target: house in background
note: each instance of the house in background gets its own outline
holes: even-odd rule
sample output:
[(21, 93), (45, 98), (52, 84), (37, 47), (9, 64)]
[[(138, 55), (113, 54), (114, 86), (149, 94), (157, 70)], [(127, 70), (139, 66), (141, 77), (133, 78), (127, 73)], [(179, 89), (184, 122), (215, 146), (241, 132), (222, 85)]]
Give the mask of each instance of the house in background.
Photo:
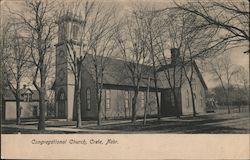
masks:
[[(22, 89), (20, 91), (21, 95), (20, 100), (21, 118), (37, 118), (39, 115), (39, 95), (37, 90), (32, 90), (24, 85)], [(15, 120), (16, 118), (16, 99), (14, 95), (10, 89), (6, 89), (5, 92), (3, 99), (3, 115), (2, 115), (4, 120)]]
[[(66, 57), (72, 54), (66, 47), (68, 41), (75, 41), (75, 50), (78, 50), (77, 42), (79, 39), (77, 32), (79, 31), (80, 20), (76, 17), (72, 18), (64, 16), (58, 21), (59, 29), (58, 43), (56, 46), (56, 77), (55, 86), (56, 117), (71, 120), (75, 119), (76, 112), (74, 107), (74, 77), (69, 69), (69, 63)], [(132, 98), (134, 93), (133, 88), (134, 87), (130, 75), (126, 66), (127, 61), (112, 58), (104, 57), (107, 58), (108, 63), (104, 71), (104, 80), (101, 106), (102, 110), (102, 119), (130, 118), (132, 113)], [(97, 119), (98, 112), (97, 109), (97, 100), (95, 97), (95, 80), (93, 74), (93, 64), (91, 60), (91, 55), (87, 55), (82, 68), (81, 93), (81, 105), (82, 119)], [(171, 65), (165, 65), (167, 66), (160, 67), (157, 73), (158, 89), (158, 93), (160, 100), (161, 116), (171, 116), (175, 115), (175, 108), (173, 104), (173, 96), (170, 90), (170, 88), (163, 71), (169, 68), (171, 72)], [(207, 88), (200, 72), (195, 62), (186, 65), (188, 71), (190, 71), (189, 67), (193, 64), (194, 70), (194, 75), (192, 82), (194, 89), (195, 104), (197, 113), (201, 113), (205, 112), (206, 105), (205, 104), (205, 95)], [(176, 87), (178, 94), (178, 110), (182, 116), (183, 115), (192, 114), (192, 101), (191, 92), (187, 82), (184, 77), (183, 83), (180, 87)], [(144, 66), (142, 68), (145, 74), (140, 85), (140, 90), (137, 101), (136, 114), (139, 117), (144, 114), (145, 98), (147, 87), (147, 77), (153, 75), (151, 66)], [(157, 115), (157, 107), (156, 96), (154, 83), (150, 83), (149, 90), (149, 104), (147, 110), (147, 114), (152, 117)], [(172, 61), (180, 55), (176, 50), (171, 50)], [(71, 37), (70, 33), (74, 35)]]

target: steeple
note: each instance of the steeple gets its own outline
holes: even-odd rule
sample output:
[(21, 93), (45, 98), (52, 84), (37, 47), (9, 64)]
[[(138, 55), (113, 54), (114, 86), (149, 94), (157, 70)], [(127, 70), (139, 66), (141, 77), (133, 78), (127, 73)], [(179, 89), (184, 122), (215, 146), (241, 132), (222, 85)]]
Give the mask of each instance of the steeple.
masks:
[(59, 18), (59, 19), (57, 23), (58, 25), (58, 42), (59, 44), (64, 42), (67, 41), (73, 41), (77, 43), (80, 39), (78, 38), (80, 37), (79, 34), (81, 31), (81, 26), (83, 25), (84, 21), (83, 21), (81, 16), (74, 15), (72, 12), (68, 12)]
[(74, 48), (74, 50), (78, 53), (80, 41), (80, 36), (79, 36), (82, 30), (81, 30), (83, 23), (80, 16), (77, 16), (69, 12), (68, 12), (61, 16), (57, 22), (58, 26), (58, 43), (56, 46), (56, 81), (55, 85), (56, 99), (56, 116), (59, 118), (63, 118), (68, 120), (72, 120), (73, 119), (73, 115), (74, 85), (74, 77), (72, 72), (70, 71), (69, 66), (69, 55), (72, 55), (74, 51), (72, 49), (68, 49), (67, 44), (68, 46), (69, 42), (73, 44)]

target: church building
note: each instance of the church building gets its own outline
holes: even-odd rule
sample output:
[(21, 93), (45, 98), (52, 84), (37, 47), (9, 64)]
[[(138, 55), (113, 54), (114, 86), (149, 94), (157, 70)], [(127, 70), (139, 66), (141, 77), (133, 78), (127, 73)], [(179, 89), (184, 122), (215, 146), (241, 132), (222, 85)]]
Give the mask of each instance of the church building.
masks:
[[(56, 46), (56, 79), (54, 87), (55, 87), (56, 109), (56, 117), (69, 120), (69, 121), (75, 119), (76, 113), (74, 106), (74, 77), (72, 73), (69, 69), (69, 63), (66, 56), (71, 54), (66, 46), (69, 41), (74, 42), (76, 50), (78, 49), (77, 42), (79, 40), (78, 33), (81, 29), (80, 25), (83, 23), (80, 17), (71, 17), (69, 14), (61, 17), (58, 23), (59, 27), (58, 38), (58, 43)], [(120, 59), (110, 58), (108, 58), (108, 64), (105, 69), (104, 73), (101, 109), (103, 119), (123, 119), (130, 118), (132, 114), (132, 99), (134, 92), (133, 90), (135, 86), (133, 84), (130, 76), (126, 67), (126, 61)], [(157, 113), (156, 90), (159, 98), (161, 117), (172, 116), (176, 113), (173, 101), (173, 94), (171, 93), (170, 86), (164, 74), (164, 70), (168, 69), (172, 72), (171, 65), (167, 65), (159, 68), (157, 72), (157, 90), (152, 79), (149, 85), (149, 98), (147, 112), (148, 117), (155, 117)], [(80, 98), (82, 117), (83, 120), (96, 120), (98, 115), (97, 105), (97, 101), (95, 97), (95, 81), (92, 73), (90, 70), (93, 65), (91, 62), (91, 56), (90, 54), (85, 57), (81, 71), (82, 71), (81, 88), (81, 98)], [(186, 66), (187, 67), (194, 66), (194, 75), (192, 81), (193, 87), (195, 108), (197, 113), (202, 113), (206, 112), (205, 97), (207, 87), (199, 70), (195, 62), (193, 62)], [(192, 103), (192, 98), (190, 88), (188, 82), (185, 77), (181, 87), (176, 87), (178, 95), (178, 110), (181, 115), (193, 114)], [(153, 73), (152, 66), (143, 65), (142, 68), (147, 74), (143, 75), (141, 80), (140, 89), (137, 101), (136, 112), (137, 117), (143, 117), (146, 100), (146, 95), (148, 87), (148, 75), (152, 77)], [(178, 51), (175, 49), (171, 49), (172, 61), (177, 57), (178, 59)], [(181, 73), (176, 73), (177, 77)], [(190, 68), (186, 70), (190, 72)]]

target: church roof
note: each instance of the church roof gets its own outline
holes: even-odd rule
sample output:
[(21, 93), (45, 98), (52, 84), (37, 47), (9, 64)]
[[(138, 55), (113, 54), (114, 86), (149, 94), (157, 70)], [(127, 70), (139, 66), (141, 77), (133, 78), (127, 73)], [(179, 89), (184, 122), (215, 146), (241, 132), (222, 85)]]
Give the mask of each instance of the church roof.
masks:
[[(185, 78), (184, 72), (181, 68), (181, 66), (179, 65), (175, 66), (171, 64), (169, 64), (159, 67), (158, 71), (157, 71), (161, 81), (165, 88), (170, 88), (169, 84), (167, 80), (164, 76), (164, 71), (169, 71), (171, 84), (173, 84), (174, 80), (173, 79), (175, 73), (175, 82), (177, 86), (181, 83), (183, 83), (184, 82), (180, 82), (181, 78), (182, 75), (184, 79)], [(195, 70), (200, 81), (204, 88), (207, 90), (207, 86), (199, 69), (195, 61), (193, 61), (192, 64)], [(191, 66), (191, 62), (186, 62), (185, 67), (188, 73), (189, 70), (190, 72)]]
[[(128, 68), (128, 66), (133, 64), (126, 61), (118, 59), (112, 58), (108, 58), (106, 57), (104, 61), (105, 63), (105, 68), (103, 74), (104, 72), (103, 83), (105, 85), (110, 85), (129, 86), (133, 86), (132, 75)], [(153, 79), (153, 66), (141, 65), (140, 66), (142, 73), (142, 78), (140, 83), (140, 87), (147, 87), (148, 79), (149, 76), (152, 79)], [(84, 66), (88, 71), (92, 76), (94, 80), (94, 68), (92, 59), (91, 55), (87, 55), (84, 61)], [(154, 88), (154, 84), (152, 80), (149, 87)], [(160, 82), (158, 82), (158, 88), (162, 88), (162, 86)], [(100, 61), (99, 65), (102, 61), (100, 57), (99, 58), (98, 56), (97, 61)]]
[[(103, 79), (103, 84), (106, 85), (110, 85), (129, 86), (133, 86), (132, 75), (128, 67), (128, 66), (133, 64), (129, 64), (130, 62), (119, 59), (104, 57), (105, 66), (104, 70)], [(158, 88), (163, 89), (170, 88), (170, 86), (163, 71), (168, 68), (170, 72), (170, 75), (174, 75), (174, 70), (172, 65), (166, 65), (168, 66), (158, 67), (157, 73), (158, 75), (157, 80)], [(153, 66), (145, 65), (140, 65), (140, 67), (142, 71), (142, 77), (140, 85), (140, 87), (147, 87), (148, 79), (148, 75), (152, 80), (153, 78)], [(84, 68), (87, 68), (88, 72), (91, 74), (93, 79), (95, 79), (94, 76), (94, 70), (93, 59), (91, 55), (86, 55), (86, 57), (84, 61)], [(194, 67), (197, 72), (199, 78), (201, 82), (205, 89), (207, 89), (207, 87), (203, 78), (200, 72), (196, 63), (194, 61)], [(180, 80), (181, 72), (180, 66), (177, 66), (175, 70), (176, 84), (180, 84), (181, 83), (177, 80)], [(96, 59), (99, 65), (102, 62), (101, 57), (97, 57)], [(150, 86), (151, 88), (155, 88), (153, 81), (151, 80)], [(170, 76), (171, 78), (171, 82), (173, 82), (173, 76)]]

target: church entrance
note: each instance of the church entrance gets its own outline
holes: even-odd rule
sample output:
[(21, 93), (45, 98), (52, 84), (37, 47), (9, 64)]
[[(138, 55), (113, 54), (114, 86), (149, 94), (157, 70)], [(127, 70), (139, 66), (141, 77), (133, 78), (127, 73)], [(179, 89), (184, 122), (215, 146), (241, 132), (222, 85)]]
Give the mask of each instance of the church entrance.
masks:
[(66, 118), (66, 98), (65, 93), (63, 89), (60, 89), (58, 96), (58, 118)]

